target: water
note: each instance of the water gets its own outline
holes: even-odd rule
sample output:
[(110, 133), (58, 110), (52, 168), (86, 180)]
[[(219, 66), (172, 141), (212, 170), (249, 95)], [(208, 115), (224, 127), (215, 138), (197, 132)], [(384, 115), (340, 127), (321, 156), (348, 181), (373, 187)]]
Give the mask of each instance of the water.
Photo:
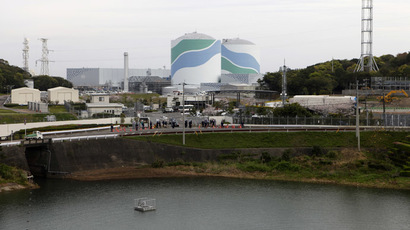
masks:
[[(132, 229), (236, 229), (373, 229), (410, 229), (410, 192), (379, 189), (371, 189), (339, 186), (284, 182), (215, 178), (178, 178), (174, 179), (147, 179), (89, 182), (54, 180), (44, 180), (38, 181), (42, 189), (10, 192), (0, 194), (0, 230), (12, 229)], [(142, 213), (133, 210), (134, 199), (147, 196), (157, 199), (157, 211)]]

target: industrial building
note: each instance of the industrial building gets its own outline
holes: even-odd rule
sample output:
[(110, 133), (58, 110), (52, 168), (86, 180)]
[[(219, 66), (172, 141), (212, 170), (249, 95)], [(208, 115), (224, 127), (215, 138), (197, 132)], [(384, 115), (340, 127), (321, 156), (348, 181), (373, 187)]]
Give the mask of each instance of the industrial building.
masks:
[(221, 72), (221, 42), (207, 35), (195, 32), (193, 33), (189, 33), (176, 39), (171, 41), (171, 76), (172, 84), (175, 85), (185, 82), (191, 84), (196, 84), (198, 85), (203, 82), (218, 82)]
[(128, 79), (128, 84), (129, 90), (130, 92), (139, 93), (146, 93), (151, 92), (155, 93), (162, 94), (162, 89), (171, 85), (171, 81), (157, 76), (133, 76)]
[(13, 89), (11, 92), (11, 103), (15, 104), (26, 105), (29, 103), (27, 102), (40, 102), (41, 100), (40, 95), (40, 91), (37, 89), (30, 88), (26, 87), (22, 87), (22, 88)]
[(48, 94), (48, 101), (50, 102), (54, 102), (57, 104), (64, 104), (64, 101), (79, 102), (79, 91), (71, 88), (61, 87), (54, 87), (56, 88), (51, 88), (47, 90)]
[[(83, 86), (92, 87), (102, 87), (104, 86), (110, 88), (110, 87), (117, 88), (121, 87), (121, 86), (124, 81), (124, 68), (67, 68), (67, 80), (73, 83), (75, 87)], [(157, 76), (163, 78), (170, 78), (170, 69), (129, 69), (128, 76)]]
[(87, 113), (88, 111), (88, 117), (92, 117), (94, 114), (105, 113), (103, 114), (108, 114), (112, 116), (120, 116), (122, 112), (124, 105), (120, 103), (109, 103), (109, 95), (107, 94), (92, 94), (91, 97), (90, 103), (86, 103)]

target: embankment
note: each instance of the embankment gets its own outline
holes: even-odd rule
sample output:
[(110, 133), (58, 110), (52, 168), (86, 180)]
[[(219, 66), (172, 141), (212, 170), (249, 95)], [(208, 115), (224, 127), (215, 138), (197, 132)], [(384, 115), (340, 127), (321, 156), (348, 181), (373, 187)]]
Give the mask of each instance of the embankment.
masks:
[[(48, 147), (52, 155), (50, 159), (48, 150), (40, 151), (35, 151), (27, 150), (27, 159), (37, 159), (40, 161), (29, 163), (40, 165), (49, 163), (49, 171), (54, 172), (65, 172), (72, 173), (80, 171), (105, 169), (125, 167), (136, 167), (149, 164), (159, 160), (167, 162), (171, 162), (180, 160), (188, 162), (201, 162), (216, 161), (221, 154), (230, 154), (234, 152), (239, 152), (243, 154), (258, 154), (265, 152), (271, 155), (280, 157), (287, 148), (257, 148), (235, 149), (205, 149), (191, 148), (144, 141), (125, 139), (109, 139), (105, 140), (96, 140), (73, 142), (54, 143)], [(295, 153), (301, 154), (308, 153), (311, 148), (296, 148)]]

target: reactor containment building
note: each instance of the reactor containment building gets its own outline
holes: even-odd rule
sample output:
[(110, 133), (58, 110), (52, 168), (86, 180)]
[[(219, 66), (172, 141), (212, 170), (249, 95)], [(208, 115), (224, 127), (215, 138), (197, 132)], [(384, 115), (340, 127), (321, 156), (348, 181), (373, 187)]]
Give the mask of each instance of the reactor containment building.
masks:
[(176, 39), (171, 41), (171, 80), (173, 85), (177, 85), (185, 82), (191, 84), (199, 84), (203, 82), (218, 82), (221, 72), (221, 41), (217, 40), (210, 36), (204, 34), (193, 32), (195, 33), (188, 33)]

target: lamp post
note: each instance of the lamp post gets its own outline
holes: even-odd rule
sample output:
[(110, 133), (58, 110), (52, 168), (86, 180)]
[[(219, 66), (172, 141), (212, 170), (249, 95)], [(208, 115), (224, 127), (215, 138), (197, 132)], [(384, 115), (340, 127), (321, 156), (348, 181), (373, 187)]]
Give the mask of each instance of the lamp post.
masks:
[(358, 143), (358, 151), (360, 151), (360, 128), (359, 111), (359, 102), (358, 85), (359, 81), (357, 79), (356, 84), (356, 135)]
[(179, 85), (183, 84), (182, 85), (182, 105), (183, 111), (182, 109), (183, 119), (182, 123), (183, 129), (183, 145), (185, 145), (185, 103), (184, 90), (184, 86), (187, 84), (184, 82)]

